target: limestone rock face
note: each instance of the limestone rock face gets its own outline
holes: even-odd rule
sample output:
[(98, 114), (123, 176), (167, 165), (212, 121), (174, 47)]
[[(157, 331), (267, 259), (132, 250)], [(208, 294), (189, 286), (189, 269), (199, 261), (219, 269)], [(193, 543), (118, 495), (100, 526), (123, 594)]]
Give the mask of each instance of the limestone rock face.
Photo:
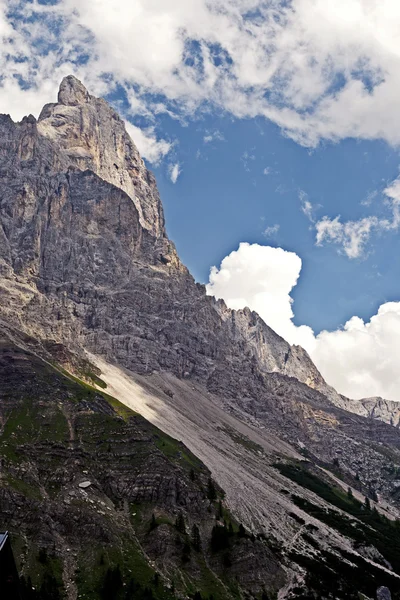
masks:
[(2, 198), (0, 212), (2, 314), (33, 335), (95, 350), (139, 372), (167, 369), (182, 377), (192, 376), (207, 381), (221, 362), (241, 370), (245, 360), (248, 369), (260, 369), (264, 372), (278, 372), (298, 379), (326, 392), (328, 388), (303, 348), (291, 347), (250, 310), (234, 311), (206, 296), (204, 287), (197, 285), (180, 262), (173, 245), (166, 236), (162, 208), (153, 176), (147, 170), (121, 119), (104, 100), (92, 97), (77, 79), (67, 76), (61, 84), (57, 103), (44, 106), (38, 121), (31, 116), (16, 124), (6, 115), (0, 119), (0, 190)]
[(134, 143), (126, 132), (124, 123), (115, 112), (104, 100), (92, 97), (81, 83), (75, 77), (69, 76), (62, 81), (58, 96), (58, 103), (45, 105), (40, 115), (37, 128), (40, 135), (55, 142), (66, 163), (83, 171), (90, 170), (106, 181), (121, 189), (131, 198), (138, 212), (141, 226), (157, 237), (165, 235), (163, 211), (153, 176), (146, 168)]
[(398, 428), (400, 425), (400, 403), (395, 401), (386, 400), (380, 397), (374, 397), (357, 400), (352, 400), (342, 397), (342, 401), (341, 406), (346, 409), (360, 415), (365, 416), (371, 419), (377, 419), (385, 422)]
[[(0, 116), (0, 315), (36, 337), (66, 343), (73, 348), (87, 348), (142, 374), (165, 369), (181, 377), (192, 377), (213, 385), (222, 369), (230, 373), (230, 382), (220, 391), (229, 396), (247, 376), (254, 382), (254, 373), (277, 373), (294, 378), (325, 395), (330, 402), (352, 411), (353, 405), (328, 386), (303, 348), (289, 345), (264, 323), (258, 315), (248, 309), (233, 312), (222, 302), (206, 296), (204, 287), (196, 284), (177, 256), (174, 246), (166, 236), (162, 207), (153, 175), (147, 170), (121, 119), (104, 100), (93, 97), (75, 77), (69, 76), (61, 82), (57, 103), (44, 106), (37, 123), (32, 115), (15, 124), (7, 115)], [(354, 412), (390, 422), (387, 403), (354, 403)]]

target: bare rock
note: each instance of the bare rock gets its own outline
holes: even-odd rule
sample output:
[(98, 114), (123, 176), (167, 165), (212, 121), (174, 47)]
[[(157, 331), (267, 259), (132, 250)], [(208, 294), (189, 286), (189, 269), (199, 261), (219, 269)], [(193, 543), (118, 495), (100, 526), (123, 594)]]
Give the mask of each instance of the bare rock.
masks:
[(386, 587), (382, 586), (377, 589), (377, 593), (376, 596), (377, 600), (391, 600), (391, 593), (389, 589)]
[(76, 78), (71, 75), (63, 79), (60, 85), (58, 96), (58, 103), (68, 106), (76, 106), (88, 102), (90, 97), (88, 92), (82, 83)]

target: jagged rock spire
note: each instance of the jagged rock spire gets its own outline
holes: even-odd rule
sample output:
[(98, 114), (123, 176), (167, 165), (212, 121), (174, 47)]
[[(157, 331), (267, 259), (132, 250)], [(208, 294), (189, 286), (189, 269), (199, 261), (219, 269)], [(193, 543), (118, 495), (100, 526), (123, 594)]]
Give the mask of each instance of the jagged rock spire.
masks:
[(90, 96), (87, 90), (83, 84), (73, 75), (69, 75), (63, 79), (60, 85), (58, 95), (58, 103), (63, 105), (72, 106), (76, 106), (88, 102)]
[(138, 211), (142, 227), (158, 238), (165, 236), (164, 219), (163, 212), (154, 177), (148, 171), (134, 143), (126, 131), (124, 122), (110, 105), (104, 99), (93, 97), (76, 77), (69, 75), (61, 81), (58, 96), (58, 103), (47, 104), (41, 112), (38, 123), (39, 134), (55, 142), (59, 152), (67, 163), (84, 171), (89, 169), (106, 181), (123, 190), (133, 201)]

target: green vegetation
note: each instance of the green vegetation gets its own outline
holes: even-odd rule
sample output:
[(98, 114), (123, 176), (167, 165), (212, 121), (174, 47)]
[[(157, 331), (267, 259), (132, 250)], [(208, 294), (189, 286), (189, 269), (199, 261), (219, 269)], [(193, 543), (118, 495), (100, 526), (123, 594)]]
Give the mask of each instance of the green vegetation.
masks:
[(196, 475), (200, 469), (204, 468), (204, 467), (200, 460), (187, 449), (182, 442), (179, 441), (162, 432), (155, 427), (153, 427), (155, 438), (155, 444), (164, 455), (175, 463), (185, 467), (191, 474), (191, 479), (194, 480)]
[(18, 447), (34, 443), (47, 442), (63, 442), (68, 439), (69, 435), (67, 422), (65, 417), (61, 410), (56, 404), (50, 407), (44, 405), (40, 402), (36, 402), (29, 398), (25, 398), (18, 407), (12, 409), (5, 423), (2, 435), (0, 437), (0, 450), (2, 456), (12, 461), (19, 462), (21, 458), (17, 450)]
[(309, 470), (306, 463), (275, 463), (274, 467), (278, 469), (283, 475), (301, 486), (310, 490), (326, 501), (351, 514), (358, 517), (363, 514), (362, 504), (353, 497), (339, 488), (334, 487), (328, 484)]
[[(110, 406), (114, 409), (117, 414), (126, 420), (136, 415), (140, 415), (110, 395), (96, 389), (96, 388), (75, 376), (70, 373), (61, 367), (57, 366), (57, 370), (65, 376), (65, 383), (71, 392), (75, 400), (86, 400), (94, 399), (99, 396), (105, 399)], [(95, 381), (93, 382), (103, 388), (107, 387), (103, 381), (101, 386)]]
[(9, 486), (21, 494), (30, 499), (36, 500), (40, 500), (42, 497), (37, 485), (31, 484), (26, 482), (21, 479), (18, 479), (9, 474), (4, 477)]
[(88, 370), (84, 371), (81, 374), (84, 379), (91, 381), (93, 385), (94, 384), (103, 389), (107, 389), (107, 384), (96, 374), (92, 371)]
[(360, 544), (374, 545), (390, 563), (395, 571), (400, 574), (400, 521), (391, 521), (371, 508), (371, 504), (368, 498), (362, 503), (348, 493), (327, 483), (308, 470), (307, 466), (300, 463), (296, 464), (288, 463), (279, 463), (274, 466), (284, 475), (301, 486), (310, 490), (330, 504), (342, 510), (353, 518), (344, 515), (333, 509), (325, 509), (314, 504), (297, 495), (292, 495), (293, 501), (305, 512), (320, 520), (356, 542)]
[(80, 553), (78, 562), (79, 568), (76, 574), (76, 581), (78, 588), (78, 596), (84, 600), (130, 600), (134, 598), (140, 600), (173, 600), (175, 596), (160, 579), (157, 572), (149, 565), (139, 546), (129, 538), (125, 538), (121, 547), (104, 545), (96, 548), (91, 547), (83, 548)]
[(386, 586), (391, 590), (393, 600), (400, 599), (398, 579), (393, 575), (378, 568), (353, 554), (338, 549), (338, 554), (319, 549), (318, 554), (313, 556), (292, 552), (289, 557), (307, 570), (305, 582), (308, 588), (315, 593), (311, 595), (305, 595), (301, 589), (296, 598), (306, 599), (323, 598), (346, 600), (357, 600), (359, 591), (371, 598), (375, 597), (376, 591), (379, 586)]
[(53, 554), (48, 552), (44, 547), (37, 550), (36, 546), (31, 546), (28, 558), (29, 562), (29, 573), (31, 574), (28, 578), (22, 577), (20, 581), (21, 600), (62, 600), (64, 597), (64, 589), (62, 577), (62, 567), (61, 560)]
[[(8, 398), (1, 411), (4, 426), (0, 439), (3, 473), (1, 491), (8, 495), (19, 492), (21, 511), (10, 522), (10, 529), (19, 532), (13, 544), (20, 568), (27, 577), (21, 581), (24, 600), (65, 600), (62, 575), (72, 578), (77, 587), (79, 600), (173, 600), (184, 595), (199, 600), (229, 600), (243, 596), (231, 567), (241, 545), (249, 544), (246, 531), (232, 517), (223, 502), (224, 493), (211, 478), (208, 470), (182, 443), (163, 433), (140, 416), (107, 394), (63, 371), (33, 357), (16, 366), (27, 369), (29, 381), (16, 370), (6, 383), (2, 381), (2, 392)], [(172, 551), (165, 572), (176, 572), (175, 583), (167, 581), (148, 558), (158, 559), (157, 553), (165, 542)], [(214, 522), (219, 530), (229, 540), (219, 548), (210, 532)], [(34, 546), (36, 532), (43, 529), (48, 548)], [(84, 478), (91, 480), (93, 485), (83, 493), (77, 484)], [(191, 497), (197, 505), (192, 512), (189, 503)], [(176, 502), (169, 503), (176, 488)], [(150, 490), (153, 475), (155, 491)], [(164, 490), (170, 495), (165, 503)], [(71, 573), (70, 569), (75, 563), (76, 571)], [(66, 561), (64, 552), (70, 552)]]

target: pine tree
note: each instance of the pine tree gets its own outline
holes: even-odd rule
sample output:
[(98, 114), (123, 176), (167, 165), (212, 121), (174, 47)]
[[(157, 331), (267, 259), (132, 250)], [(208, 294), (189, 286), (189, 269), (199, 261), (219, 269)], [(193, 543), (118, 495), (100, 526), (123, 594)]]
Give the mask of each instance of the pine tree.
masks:
[(157, 526), (157, 522), (154, 514), (153, 512), (150, 524), (150, 531), (153, 531)]
[(375, 502), (378, 502), (378, 496), (376, 490), (374, 488), (370, 487), (369, 491), (369, 495), (371, 499)]
[(225, 549), (229, 547), (229, 533), (225, 526), (215, 525), (212, 530), (211, 541), (211, 547), (214, 552)]
[(59, 585), (55, 577), (51, 574), (45, 573), (42, 584), (40, 590), (39, 596), (41, 600), (60, 600), (61, 598), (60, 590)]
[(364, 505), (366, 509), (366, 510), (370, 511), (371, 509), (371, 505), (370, 500), (366, 495), (365, 500), (365, 501)]
[(182, 562), (185, 563), (189, 562), (190, 560), (191, 552), (191, 548), (190, 544), (188, 540), (186, 540), (183, 547), (182, 554)]
[(353, 493), (351, 488), (349, 487), (348, 486), (347, 495), (349, 499), (353, 499)]
[(181, 533), (184, 534), (186, 534), (186, 527), (184, 518), (182, 513), (179, 513), (176, 519), (175, 525), (177, 530)]
[(122, 579), (121, 572), (119, 566), (113, 568), (108, 568), (105, 576), (102, 589), (100, 595), (103, 600), (114, 600), (117, 596), (122, 587)]
[(38, 557), (38, 561), (42, 564), (44, 565), (48, 563), (48, 557), (47, 552), (45, 548), (41, 548), (39, 551)]
[(195, 523), (192, 528), (192, 536), (191, 536), (194, 549), (198, 552), (201, 550), (201, 542), (200, 531), (197, 525)]
[(208, 481), (208, 485), (207, 496), (210, 501), (214, 501), (217, 499), (217, 495), (215, 485), (213, 481), (210, 476)]

